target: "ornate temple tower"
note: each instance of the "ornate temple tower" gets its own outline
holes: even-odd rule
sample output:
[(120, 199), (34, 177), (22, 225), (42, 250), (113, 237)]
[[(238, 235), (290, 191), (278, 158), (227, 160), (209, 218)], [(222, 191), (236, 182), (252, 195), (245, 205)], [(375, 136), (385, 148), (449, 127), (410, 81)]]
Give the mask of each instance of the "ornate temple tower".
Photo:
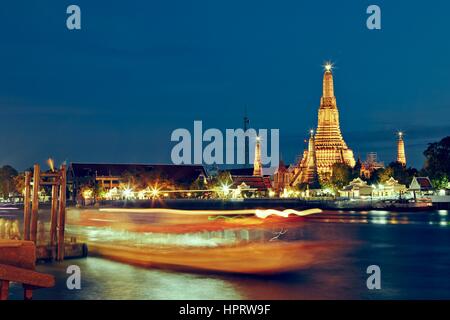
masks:
[(310, 136), (308, 144), (308, 154), (306, 164), (305, 172), (303, 180), (309, 184), (313, 184), (318, 182), (319, 180), (317, 165), (316, 150), (314, 132), (312, 129), (310, 132)]
[(323, 92), (318, 113), (318, 125), (314, 140), (318, 174), (324, 179), (331, 175), (332, 171), (332, 167), (334, 163), (345, 163), (352, 167), (356, 166), (353, 151), (347, 147), (341, 133), (339, 119), (339, 112), (337, 106), (336, 99), (334, 95), (334, 87), (331, 63), (325, 66), (325, 72), (323, 78)]
[(262, 172), (261, 155), (260, 141), (260, 137), (256, 137), (255, 150), (254, 168), (253, 172), (253, 176), (262, 176)]
[(317, 167), (316, 149), (315, 142), (314, 132), (312, 129), (310, 132), (310, 137), (308, 143), (308, 150), (304, 151), (303, 157), (298, 167), (295, 171), (295, 175), (293, 181), (290, 185), (295, 185), (299, 184), (306, 183), (310, 185), (314, 185), (319, 182), (319, 177)]
[(403, 138), (403, 133), (401, 132), (398, 133), (397, 150), (397, 162), (401, 163), (404, 166), (406, 166), (406, 159), (404, 143)]

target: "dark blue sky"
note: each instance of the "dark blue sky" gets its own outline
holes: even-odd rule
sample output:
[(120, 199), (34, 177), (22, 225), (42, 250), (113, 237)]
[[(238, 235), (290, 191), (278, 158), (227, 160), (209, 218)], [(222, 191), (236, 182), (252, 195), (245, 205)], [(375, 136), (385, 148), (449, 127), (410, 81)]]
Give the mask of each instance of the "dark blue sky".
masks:
[[(404, 130), (409, 164), (419, 167), (423, 164), (422, 152), (427, 144), (450, 134), (450, 50), (449, 31), (450, 2), (446, 1), (275, 1), (191, 1), (187, 0), (117, 1), (35, 1), (7, 0), (0, 4), (0, 164), (11, 164), (21, 169), (52, 156), (58, 161), (170, 162), (170, 133), (178, 127), (192, 128), (194, 120), (203, 120), (205, 127), (240, 128), (245, 105), (254, 128), (279, 128), (282, 157), (290, 163), (303, 149), (308, 130), (317, 125), (317, 111), (321, 93), (322, 65), (327, 59), (335, 62), (335, 86), (344, 138), (357, 155), (375, 150), (386, 164), (395, 158), (395, 131)], [(382, 10), (382, 31), (371, 31), (366, 28), (366, 9), (369, 4), (378, 4)], [(82, 31), (66, 30), (66, 9), (69, 4), (78, 4), (82, 11)]]

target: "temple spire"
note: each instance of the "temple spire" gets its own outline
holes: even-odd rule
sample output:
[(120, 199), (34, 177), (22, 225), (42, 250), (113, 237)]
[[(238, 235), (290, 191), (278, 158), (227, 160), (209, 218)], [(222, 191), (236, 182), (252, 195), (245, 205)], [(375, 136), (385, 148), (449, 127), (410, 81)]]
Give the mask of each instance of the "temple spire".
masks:
[(323, 92), (322, 97), (325, 98), (334, 98), (334, 88), (332, 70), (332, 63), (328, 63), (324, 65), (325, 70), (323, 78)]
[(403, 137), (403, 133), (401, 132), (398, 133), (397, 150), (397, 162), (401, 163), (404, 166), (406, 166), (406, 159), (404, 143)]
[(310, 130), (310, 136), (308, 146), (308, 152), (306, 168), (306, 174), (305, 179), (308, 184), (312, 186), (316, 186), (319, 181), (318, 173), (317, 168), (316, 152), (315, 147), (315, 143), (314, 130)]
[(352, 149), (348, 148), (342, 136), (339, 120), (339, 112), (335, 96), (332, 70), (333, 66), (330, 62), (324, 65), (323, 84), (323, 94), (321, 98), (318, 113), (318, 122), (317, 129), (311, 136), (309, 140), (308, 150), (304, 151), (302, 159), (294, 170), (295, 172), (292, 184), (309, 182), (314, 173), (313, 166), (321, 179), (322, 180), (328, 180), (332, 175), (332, 168), (334, 163), (344, 163), (352, 167), (356, 165)]
[(313, 169), (315, 169), (316, 165), (315, 146), (314, 130), (310, 130), (310, 136), (308, 146), (308, 159), (307, 164), (308, 168)]
[(262, 172), (261, 155), (260, 141), (260, 137), (257, 136), (256, 139), (255, 148), (255, 152), (254, 167), (253, 176), (262, 176)]
[[(248, 165), (246, 164), (250, 163), (249, 154), (249, 139), (246, 135), (245, 137), (244, 146), (245, 164), (243, 165)], [(244, 132), (246, 133), (248, 129), (250, 121), (248, 117), (247, 110), (247, 106), (245, 106), (244, 113), (243, 124)]]

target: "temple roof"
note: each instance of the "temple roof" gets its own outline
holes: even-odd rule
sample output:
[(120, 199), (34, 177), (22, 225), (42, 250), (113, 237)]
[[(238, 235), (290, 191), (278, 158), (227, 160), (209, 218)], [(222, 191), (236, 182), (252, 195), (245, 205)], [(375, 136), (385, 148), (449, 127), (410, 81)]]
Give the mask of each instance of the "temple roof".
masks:
[(242, 184), (243, 183), (250, 188), (253, 188), (258, 190), (259, 191), (266, 191), (271, 188), (271, 182), (269, 177), (257, 176), (234, 176), (232, 177), (233, 181), (233, 186), (236, 187)]
[(427, 177), (413, 177), (413, 179), (410, 185), (410, 189), (412, 190), (423, 191), (428, 191), (433, 190), (433, 187), (431, 182), (429, 178)]
[(91, 177), (101, 176), (108, 177), (119, 177), (126, 173), (135, 174), (155, 172), (177, 183), (193, 183), (200, 175), (207, 176), (207, 173), (202, 165), (185, 165), (163, 164), (121, 164), (99, 163), (71, 163), (69, 167), (69, 175), (74, 178)]

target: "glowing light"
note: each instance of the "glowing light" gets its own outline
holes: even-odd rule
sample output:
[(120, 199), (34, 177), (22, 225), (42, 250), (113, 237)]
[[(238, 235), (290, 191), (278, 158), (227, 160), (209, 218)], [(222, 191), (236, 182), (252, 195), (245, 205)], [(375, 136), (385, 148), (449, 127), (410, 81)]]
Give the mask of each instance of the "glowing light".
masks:
[(51, 158), (50, 157), (47, 161), (47, 163), (53, 173), (54, 170), (55, 172), (54, 167), (54, 160)]
[(127, 188), (122, 191), (122, 195), (126, 198), (130, 198), (133, 194), (133, 190), (131, 188)]
[(292, 209), (288, 209), (281, 211), (273, 209), (269, 209), (265, 210), (256, 209), (255, 214), (258, 218), (266, 219), (269, 216), (274, 215), (284, 217), (286, 218), (291, 214), (299, 216), (305, 216), (313, 214), (321, 213), (323, 211), (320, 209), (311, 209), (300, 211), (299, 211)]
[(93, 190), (89, 189), (87, 189), (83, 191), (82, 194), (82, 195), (84, 199), (88, 199), (92, 198), (93, 192)]
[(154, 198), (158, 197), (159, 193), (159, 190), (155, 187), (156, 188), (152, 188), (150, 194), (151, 192), (151, 196)]
[(142, 200), (146, 198), (146, 194), (147, 190), (144, 189), (144, 190), (139, 191), (138, 194), (138, 199), (141, 199)]
[(401, 137), (403, 136), (403, 132), (399, 131), (401, 132), (398, 132), (398, 136)]
[(222, 191), (225, 196), (227, 196), (229, 194), (230, 190), (230, 186), (228, 185), (222, 185), (221, 188)]
[(190, 210), (172, 209), (150, 208), (102, 208), (98, 211), (105, 212), (115, 212), (138, 213), (160, 213), (186, 215), (226, 216), (247, 215), (254, 215), (260, 218), (264, 219), (269, 216), (274, 215), (283, 217), (287, 218), (290, 214), (300, 216), (306, 216), (319, 213), (323, 211), (317, 208), (300, 211), (292, 209), (287, 209), (282, 211), (273, 209), (252, 209), (230, 210)]
[(328, 62), (325, 63), (324, 67), (325, 71), (330, 72), (331, 72), (334, 66), (333, 63), (332, 63), (328, 61)]
[(438, 214), (441, 216), (447, 216), (448, 212), (447, 210), (438, 210)]

